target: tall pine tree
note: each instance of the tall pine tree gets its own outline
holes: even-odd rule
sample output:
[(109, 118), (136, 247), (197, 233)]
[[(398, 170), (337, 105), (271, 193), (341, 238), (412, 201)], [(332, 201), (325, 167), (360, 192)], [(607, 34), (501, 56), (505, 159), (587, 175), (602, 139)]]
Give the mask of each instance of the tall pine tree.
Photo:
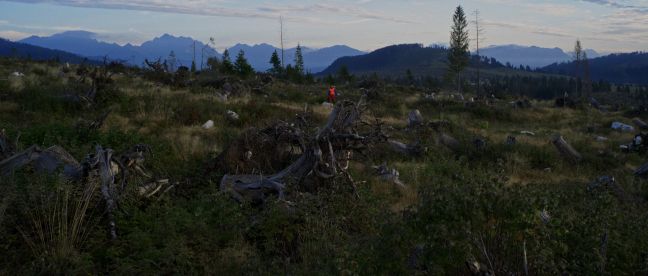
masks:
[(461, 84), (461, 74), (469, 62), (469, 44), (468, 23), (463, 8), (459, 5), (455, 11), (453, 18), (453, 24), (451, 33), (450, 46), (448, 57), (449, 64), (448, 68), (448, 72), (451, 79), (455, 79), (457, 83), (457, 88), (459, 93), (462, 93)]

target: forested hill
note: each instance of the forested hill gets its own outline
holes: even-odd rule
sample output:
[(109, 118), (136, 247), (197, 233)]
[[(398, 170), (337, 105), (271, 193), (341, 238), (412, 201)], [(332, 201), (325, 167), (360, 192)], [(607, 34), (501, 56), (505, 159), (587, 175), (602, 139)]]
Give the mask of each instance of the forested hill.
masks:
[[(342, 67), (346, 66), (350, 73), (361, 75), (371, 74), (375, 73), (379, 75), (395, 77), (404, 76), (409, 69), (413, 75), (422, 76), (434, 76), (438, 77), (442, 76), (446, 73), (448, 52), (446, 48), (440, 47), (425, 47), (419, 44), (402, 44), (385, 47), (364, 55), (340, 58), (319, 74), (322, 75), (336, 74)], [(510, 70), (494, 59), (483, 58), (481, 65), (487, 74), (497, 71), (503, 71)], [(473, 56), (472, 64), (476, 64), (477, 58)]]
[[(635, 53), (613, 54), (589, 60), (589, 65), (591, 77), (593, 81), (603, 80), (620, 84), (637, 84), (648, 85), (648, 53), (642, 52), (633, 52)], [(553, 64), (541, 69), (543, 72), (557, 74), (574, 76), (576, 73), (574, 61), (567, 63)]]
[(88, 60), (87, 58), (63, 51), (55, 50), (45, 48), (21, 43), (14, 42), (0, 38), (0, 56), (11, 57), (17, 57), (35, 60), (57, 60), (61, 62), (66, 62), (78, 64), (79, 63), (86, 63), (99, 64), (99, 62), (94, 60)]

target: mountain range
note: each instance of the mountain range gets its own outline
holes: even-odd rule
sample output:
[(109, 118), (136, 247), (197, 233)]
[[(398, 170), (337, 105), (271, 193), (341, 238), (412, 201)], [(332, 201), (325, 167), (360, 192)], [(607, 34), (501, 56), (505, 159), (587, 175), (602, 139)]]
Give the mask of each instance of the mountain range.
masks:
[[(221, 53), (210, 46), (188, 37), (178, 37), (166, 34), (145, 42), (138, 46), (130, 44), (122, 45), (104, 42), (97, 39), (95, 33), (84, 31), (69, 31), (44, 37), (32, 36), (19, 41), (23, 43), (73, 53), (78, 55), (95, 59), (102, 59), (106, 57), (112, 60), (120, 60), (133, 65), (142, 65), (145, 59), (167, 59), (172, 50), (179, 65), (190, 66), (194, 58), (194, 46), (195, 48), (195, 58), (198, 68), (201, 64), (201, 60), (205, 60), (209, 57), (221, 57)], [(313, 72), (318, 72), (326, 67), (339, 57), (364, 54), (364, 52), (345, 46), (340, 45), (319, 49), (302, 47), (306, 70)], [(268, 44), (249, 45), (243, 44), (238, 44), (228, 49), (233, 60), (240, 50), (244, 50), (246, 58), (257, 71), (264, 71), (270, 68), (269, 62), (271, 54), (275, 51), (281, 53), (280, 49)], [(286, 64), (291, 64), (294, 59), (296, 48), (292, 48), (284, 50), (284, 59)]]
[(54, 50), (22, 43), (14, 42), (0, 38), (0, 56), (13, 57), (17, 57), (35, 60), (57, 60), (61, 62), (65, 62), (78, 64), (81, 63), (100, 64), (99, 61), (90, 59), (70, 53), (58, 50)]
[[(498, 46), (490, 46), (480, 50), (480, 55), (494, 58), (503, 63), (508, 63), (515, 67), (524, 66), (529, 66), (532, 68), (541, 68), (556, 63), (569, 62), (573, 57), (573, 53), (568, 53), (559, 48), (545, 48), (534, 46), (508, 45), (500, 45)], [(602, 55), (591, 49), (585, 50), (589, 59), (600, 57)]]

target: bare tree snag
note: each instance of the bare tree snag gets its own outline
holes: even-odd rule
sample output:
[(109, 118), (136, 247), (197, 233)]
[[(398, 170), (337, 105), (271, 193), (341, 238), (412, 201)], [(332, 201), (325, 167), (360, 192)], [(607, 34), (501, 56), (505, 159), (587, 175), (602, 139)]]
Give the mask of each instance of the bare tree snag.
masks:
[[(364, 134), (359, 134), (360, 129), (368, 125), (360, 120), (365, 107), (364, 96), (356, 103), (346, 101), (336, 104), (323, 127), (317, 129), (313, 134), (309, 135), (305, 132), (295, 128), (291, 131), (294, 140), (299, 142), (301, 150), (300, 157), (282, 170), (271, 175), (252, 175), (248, 174), (234, 175), (226, 175), (221, 179), (220, 186), (221, 190), (231, 193), (236, 200), (241, 201), (246, 199), (263, 200), (270, 194), (276, 194), (280, 198), (284, 198), (286, 185), (301, 185), (306, 178), (332, 179), (339, 175), (345, 175), (348, 160), (350, 151), (361, 151), (367, 148), (368, 144), (385, 141), (385, 137), (379, 127), (367, 130)], [(338, 160), (346, 157), (347, 160)]]
[(579, 162), (583, 159), (582, 158), (581, 154), (576, 151), (570, 144), (565, 141), (563, 137), (559, 134), (555, 134), (552, 138), (552, 142), (557, 149), (563, 157), (574, 163)]
[[(94, 181), (99, 181), (101, 197), (105, 203), (110, 236), (113, 240), (117, 238), (117, 230), (114, 213), (117, 208), (119, 195), (124, 189), (130, 176), (137, 175), (148, 178), (153, 178), (143, 169), (144, 155), (151, 151), (147, 145), (136, 145), (132, 149), (117, 157), (113, 155), (112, 149), (105, 149), (98, 145), (93, 154), (88, 155), (82, 165), (60, 146), (53, 146), (44, 150), (35, 145), (0, 162), (0, 176), (9, 175), (22, 168), (29, 166), (36, 172), (53, 174), (61, 171), (61, 177), (87, 186)], [(168, 184), (168, 181), (154, 181), (157, 185), (151, 191), (147, 191), (146, 198), (154, 195), (163, 187)], [(166, 188), (165, 192), (174, 186), (170, 185)], [(122, 189), (117, 189), (119, 183)]]

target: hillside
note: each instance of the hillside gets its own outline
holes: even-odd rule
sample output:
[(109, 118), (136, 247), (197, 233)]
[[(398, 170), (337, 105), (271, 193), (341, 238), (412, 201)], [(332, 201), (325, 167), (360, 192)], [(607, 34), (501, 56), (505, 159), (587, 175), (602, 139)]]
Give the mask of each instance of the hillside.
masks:
[[(186, 76), (189, 86), (160, 83), (156, 75), (134, 68), (113, 74), (105, 68), (61, 71), (62, 66), (0, 58), (0, 77), (21, 69), (23, 77), (0, 78), (0, 240), (4, 254), (0, 261), (0, 275), (174, 275), (178, 274), (249, 275), (487, 275), (471, 273), (465, 263), (476, 264), (498, 275), (598, 275), (603, 256), (609, 275), (645, 274), (648, 243), (648, 181), (633, 172), (646, 161), (645, 147), (624, 154), (618, 145), (631, 143), (635, 133), (610, 130), (611, 122), (630, 123), (635, 116), (648, 120), (646, 113), (625, 115), (639, 102), (632, 98), (619, 105), (619, 111), (601, 112), (583, 104), (575, 108), (555, 107), (553, 101), (534, 101), (513, 105), (514, 96), (474, 102), (453, 97), (445, 90), (430, 98), (425, 87), (379, 82), (369, 90), (341, 83), (337, 105), (324, 104), (326, 83), (294, 83), (284, 80), (264, 80), (261, 76), (242, 79), (213, 72)], [(578, 153), (578, 159), (553, 146), (555, 132)], [(105, 77), (92, 79), (94, 71)]]
[[(591, 77), (593, 81), (603, 80), (620, 84), (648, 84), (648, 53), (640, 52), (633, 53), (613, 54), (589, 60), (589, 64)], [(547, 73), (567, 75), (574, 76), (576, 73), (574, 61), (567, 63), (558, 63), (547, 66), (540, 70)]]
[[(336, 74), (345, 65), (351, 73), (361, 75), (377, 74), (381, 76), (394, 77), (404, 77), (409, 69), (414, 76), (427, 76), (442, 77), (447, 71), (447, 49), (440, 47), (425, 47), (419, 44), (402, 44), (390, 46), (376, 50), (368, 54), (351, 57), (344, 57), (337, 60), (330, 66), (317, 75), (324, 76), (330, 74)], [(482, 58), (481, 66), (483, 76), (500, 76), (513, 73), (527, 75), (533, 75), (534, 73), (507, 68), (498, 61), (494, 59)], [(473, 55), (470, 66), (465, 73), (471, 75), (475, 73), (474, 69), (477, 59)]]
[(13, 57), (28, 58), (34, 60), (57, 60), (61, 62), (76, 63), (91, 63), (98, 64), (99, 61), (86, 58), (67, 52), (56, 50), (20, 43), (14, 42), (0, 38), (0, 56), (5, 57)]

